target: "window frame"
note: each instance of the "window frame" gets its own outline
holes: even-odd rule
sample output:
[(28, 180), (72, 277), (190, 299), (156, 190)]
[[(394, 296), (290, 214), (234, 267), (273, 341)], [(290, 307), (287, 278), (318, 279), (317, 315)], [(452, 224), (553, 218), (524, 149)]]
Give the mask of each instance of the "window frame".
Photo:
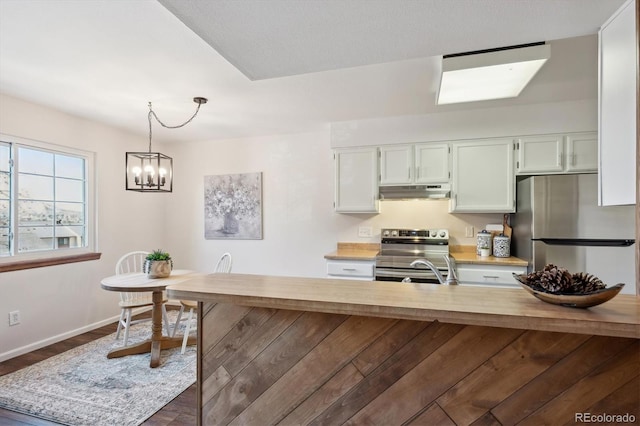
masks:
[[(85, 237), (85, 246), (58, 248), (21, 253), (17, 252), (18, 210), (17, 186), (19, 181), (14, 177), (18, 174), (17, 163), (12, 164), (10, 174), (11, 178), (10, 187), (10, 207), (11, 211), (10, 232), (14, 235), (11, 242), (12, 252), (8, 255), (0, 256), (0, 272), (32, 268), (59, 264), (98, 259), (101, 254), (96, 252), (97, 232), (96, 185), (96, 169), (95, 160), (96, 154), (93, 152), (47, 142), (39, 141), (0, 133), (0, 141), (10, 145), (11, 153), (15, 154), (20, 147), (45, 151), (54, 154), (81, 157), (84, 161), (85, 185), (84, 189), (85, 205), (85, 220), (86, 224)], [(15, 160), (15, 155), (10, 156)]]

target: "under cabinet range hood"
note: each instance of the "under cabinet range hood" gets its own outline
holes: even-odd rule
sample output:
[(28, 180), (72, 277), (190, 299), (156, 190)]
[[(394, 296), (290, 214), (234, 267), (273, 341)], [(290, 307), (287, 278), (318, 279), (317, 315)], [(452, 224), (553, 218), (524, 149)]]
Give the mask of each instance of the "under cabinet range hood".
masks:
[(412, 185), (400, 186), (380, 186), (379, 189), (380, 200), (397, 200), (420, 199), (444, 199), (449, 198), (451, 189), (450, 184), (447, 183), (443, 184)]

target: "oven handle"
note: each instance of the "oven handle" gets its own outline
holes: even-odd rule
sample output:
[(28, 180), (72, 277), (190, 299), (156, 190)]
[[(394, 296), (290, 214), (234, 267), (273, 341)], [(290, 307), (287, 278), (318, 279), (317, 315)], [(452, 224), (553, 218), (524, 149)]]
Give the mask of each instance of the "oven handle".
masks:
[(384, 244), (394, 244), (417, 245), (428, 245), (441, 246), (445, 246), (449, 245), (449, 240), (419, 240), (408, 238), (405, 239), (401, 238), (386, 238), (380, 242), (384, 248)]
[[(387, 277), (405, 278), (405, 277), (428, 278), (436, 278), (436, 275), (432, 271), (428, 270), (419, 269), (403, 270), (390, 270), (386, 269), (376, 268), (375, 273), (376, 276)], [(445, 273), (446, 276), (446, 270)]]

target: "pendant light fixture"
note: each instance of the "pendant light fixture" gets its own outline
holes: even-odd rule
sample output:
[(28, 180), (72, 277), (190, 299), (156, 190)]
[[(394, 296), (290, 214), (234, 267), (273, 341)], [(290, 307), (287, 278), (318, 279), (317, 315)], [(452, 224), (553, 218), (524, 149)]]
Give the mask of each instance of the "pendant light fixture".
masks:
[(152, 103), (149, 101), (148, 125), (149, 123), (149, 145), (148, 152), (126, 152), (125, 181), (125, 186), (126, 190), (142, 192), (172, 192), (173, 186), (173, 162), (172, 158), (159, 152), (152, 152), (152, 117), (165, 128), (173, 129), (183, 127), (194, 119), (198, 113), (201, 105), (206, 103), (207, 99), (203, 97), (196, 97), (192, 99), (197, 105), (196, 111), (188, 120), (181, 124), (174, 126), (169, 126), (163, 123), (152, 109)]

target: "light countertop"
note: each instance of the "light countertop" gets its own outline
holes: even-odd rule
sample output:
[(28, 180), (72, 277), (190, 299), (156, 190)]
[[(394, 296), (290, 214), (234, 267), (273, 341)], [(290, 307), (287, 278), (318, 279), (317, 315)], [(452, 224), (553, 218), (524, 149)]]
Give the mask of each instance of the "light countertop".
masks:
[[(491, 256), (487, 257), (483, 257), (476, 255), (476, 250), (475, 246), (456, 246), (452, 245), (450, 248), (450, 255), (455, 259), (458, 264), (474, 264), (504, 266), (522, 266), (526, 267), (528, 265), (527, 261), (513, 256), (506, 258), (499, 258)], [(339, 242), (337, 246), (337, 250), (325, 255), (325, 259), (333, 260), (375, 261), (381, 245), (374, 243), (343, 243)]]
[(400, 285), (391, 282), (344, 280), (320, 278), (284, 277), (240, 274), (210, 274), (167, 287), (167, 296), (172, 299), (196, 300), (205, 302), (228, 303), (247, 306), (417, 320), (480, 325), (496, 327), (640, 338), (640, 298), (629, 295), (619, 295), (604, 304), (586, 309), (578, 309), (552, 305), (539, 300), (520, 288), (498, 288), (425, 284)]
[(483, 265), (506, 266), (521, 266), (525, 267), (529, 264), (527, 261), (513, 256), (506, 258), (501, 258), (492, 256), (484, 257), (477, 255), (475, 246), (450, 246), (450, 255), (455, 259), (458, 264), (478, 264)]
[(337, 245), (337, 250), (331, 253), (324, 255), (325, 259), (334, 260), (345, 260), (368, 261), (375, 261), (377, 255), (380, 249), (380, 244), (374, 243), (343, 243), (339, 242)]

